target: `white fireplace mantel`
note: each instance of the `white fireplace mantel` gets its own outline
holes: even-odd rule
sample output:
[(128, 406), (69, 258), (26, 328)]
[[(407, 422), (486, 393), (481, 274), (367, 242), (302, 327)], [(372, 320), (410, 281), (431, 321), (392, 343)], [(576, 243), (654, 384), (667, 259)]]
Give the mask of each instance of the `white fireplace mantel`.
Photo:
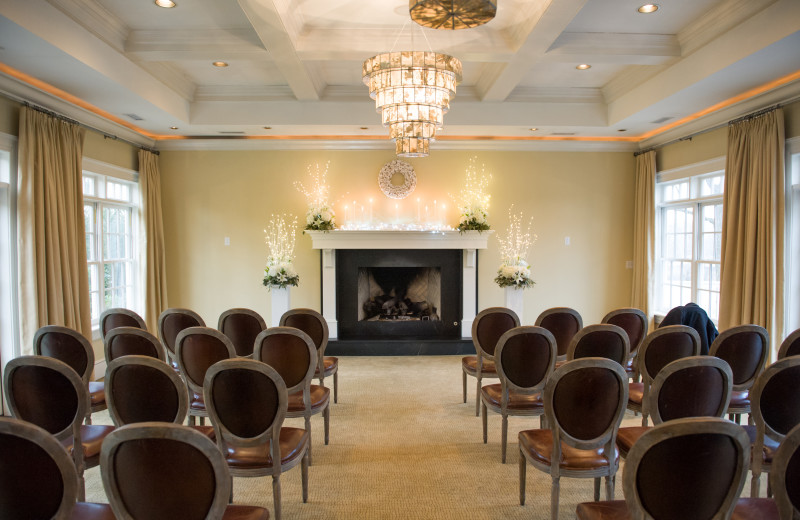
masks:
[(470, 337), (472, 324), (476, 315), (477, 289), (477, 249), (487, 249), (489, 238), (494, 231), (469, 231), (462, 233), (455, 231), (348, 230), (327, 231), (305, 231), (312, 239), (312, 248), (322, 250), (322, 313), (329, 325), (329, 336), (332, 340), (338, 337), (338, 329), (336, 315), (336, 301), (335, 250), (341, 249), (463, 249), (462, 310), (461, 337)]

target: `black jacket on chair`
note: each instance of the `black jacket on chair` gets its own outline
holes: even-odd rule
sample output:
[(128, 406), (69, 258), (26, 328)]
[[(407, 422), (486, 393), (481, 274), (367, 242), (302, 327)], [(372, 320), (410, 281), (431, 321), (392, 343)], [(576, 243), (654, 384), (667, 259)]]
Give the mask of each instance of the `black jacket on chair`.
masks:
[(701, 348), (700, 353), (706, 356), (709, 352), (709, 348), (718, 335), (718, 330), (705, 311), (695, 303), (689, 303), (684, 306), (679, 306), (670, 310), (659, 326), (674, 325), (684, 325), (692, 327), (698, 332), (701, 343)]

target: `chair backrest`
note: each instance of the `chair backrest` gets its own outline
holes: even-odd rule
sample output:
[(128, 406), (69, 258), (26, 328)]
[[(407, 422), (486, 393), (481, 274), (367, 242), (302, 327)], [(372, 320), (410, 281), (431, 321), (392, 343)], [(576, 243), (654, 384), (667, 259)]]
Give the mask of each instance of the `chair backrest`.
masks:
[(130, 424), (117, 429), (106, 437), (101, 448), (100, 462), (103, 485), (110, 505), (117, 518), (159, 520), (198, 520), (223, 517), (231, 492), (231, 479), (225, 459), (214, 442), (202, 434), (186, 426), (157, 422)]
[(642, 344), (638, 357), (639, 361), (639, 370), (645, 384), (649, 386), (658, 372), (665, 366), (675, 360), (687, 357), (700, 355), (700, 339), (696, 330), (691, 327), (683, 325), (671, 325), (661, 327), (649, 333)]
[(88, 384), (94, 368), (94, 352), (90, 342), (80, 333), (72, 329), (62, 326), (48, 325), (38, 329), (34, 336), (34, 346), (33, 350), (35, 355), (50, 357), (64, 362), (79, 374), (84, 384)]
[(747, 390), (752, 387), (757, 377), (764, 369), (769, 352), (769, 344), (768, 333), (764, 328), (757, 325), (741, 325), (726, 330), (719, 334), (711, 345), (709, 354), (727, 361), (733, 372), (733, 391), (740, 391)]
[[(253, 359), (238, 358), (219, 362), (210, 368), (206, 376), (204, 387), (204, 397), (211, 421), (214, 426), (218, 445), (221, 452), (226, 453), (229, 445), (242, 447), (268, 445), (269, 454), (272, 461), (280, 461), (282, 457), (280, 450), (280, 430), (286, 415), (288, 404), (287, 388), (281, 375), (270, 366)], [(273, 475), (279, 475), (281, 471), (281, 464), (272, 464)]]
[(498, 341), (495, 356), (497, 371), (503, 390), (503, 406), (507, 406), (508, 394), (509, 390), (520, 393), (528, 394), (539, 393), (554, 369), (557, 355), (557, 348), (555, 339), (549, 331), (540, 327), (532, 326), (520, 326), (512, 329), (504, 333)]
[(109, 331), (118, 327), (132, 327), (147, 330), (146, 323), (140, 315), (131, 310), (123, 308), (111, 308), (101, 313), (99, 320), (99, 326), (101, 337), (104, 341)]
[(670, 420), (691, 417), (724, 417), (729, 404), (732, 390), (732, 370), (725, 360), (709, 356), (692, 356), (673, 361), (660, 370), (654, 379), (647, 397), (649, 402), (647, 408), (655, 425)]
[(648, 332), (648, 318), (642, 310), (635, 308), (620, 308), (610, 312), (602, 319), (601, 323), (607, 323), (619, 326), (627, 333), (629, 339), (630, 353), (631, 357), (635, 355), (642, 343)]
[(741, 426), (721, 418), (685, 418), (663, 423), (644, 432), (628, 453), (623, 474), (624, 496), (632, 518), (654, 518), (662, 520), (726, 519), (730, 518), (745, 481), (750, 453), (750, 442), (747, 434)]
[(782, 343), (779, 349), (778, 356), (779, 360), (787, 357), (800, 355), (800, 329), (797, 329), (788, 336)]
[(77, 499), (79, 486), (77, 473), (73, 462), (58, 440), (42, 428), (22, 420), (8, 417), (0, 417), (0, 508), (0, 516), (5, 520), (64, 520), (69, 519)]
[(206, 327), (190, 327), (180, 331), (176, 339), (176, 357), (180, 371), (190, 390), (199, 395), (203, 393), (203, 383), (206, 372), (210, 366), (219, 361), (236, 357), (235, 349), (230, 339), (218, 330)]
[(121, 326), (110, 330), (105, 336), (104, 343), (105, 358), (107, 363), (123, 356), (134, 355), (140, 355), (155, 358), (164, 362), (166, 361), (166, 354), (163, 346), (157, 338), (145, 330), (138, 328), (125, 326)]
[(553, 431), (554, 449), (551, 460), (560, 460), (561, 454), (560, 442), (576, 448), (589, 450), (602, 448), (611, 465), (615, 463), (615, 444), (616, 435), (625, 412), (628, 396), (628, 377), (623, 367), (618, 363), (605, 358), (581, 358), (566, 363), (555, 370), (545, 385), (543, 397), (546, 417)]
[(482, 310), (475, 318), (472, 325), (472, 340), (479, 358), (487, 357), (485, 358), (493, 359), (498, 341), (504, 333), (520, 325), (519, 318), (513, 310), (503, 307), (492, 307)]
[(290, 309), (280, 317), (279, 326), (284, 326), (293, 327), (303, 331), (313, 340), (317, 350), (320, 373), (323, 373), (323, 361), (324, 353), (328, 343), (329, 337), (329, 330), (327, 322), (323, 316), (315, 310), (306, 308)]
[(625, 366), (628, 360), (630, 348), (628, 334), (621, 327), (611, 324), (597, 324), (584, 327), (576, 333), (571, 342), (567, 352), (567, 360), (589, 357), (601, 357), (613, 360)]
[(237, 355), (244, 357), (252, 355), (255, 341), (255, 339), (259, 333), (267, 328), (265, 320), (256, 312), (250, 309), (242, 308), (235, 308), (224, 311), (220, 316), (217, 329), (230, 338), (235, 348)]
[(161, 360), (146, 356), (129, 355), (113, 360), (108, 364), (105, 375), (105, 391), (109, 414), (115, 426), (123, 426), (127, 424), (156, 421), (180, 424), (184, 421), (189, 407), (188, 393), (185, 384), (172, 367)]
[(786, 436), (774, 456), (769, 475), (770, 484), (779, 512), (779, 518), (787, 520), (800, 517), (800, 449), (800, 426), (795, 426)]
[(196, 313), (188, 309), (176, 308), (170, 308), (163, 311), (160, 315), (158, 321), (158, 335), (162, 344), (167, 350), (168, 355), (175, 360), (177, 336), (183, 330), (190, 327), (205, 326), (203, 319)]
[(543, 327), (552, 333), (557, 342), (559, 360), (565, 360), (570, 343), (577, 332), (583, 328), (583, 322), (581, 316), (576, 310), (566, 307), (555, 307), (543, 311), (536, 319), (535, 325)]
[(789, 431), (800, 423), (800, 362), (800, 357), (795, 356), (782, 359), (766, 368), (758, 377), (750, 393), (751, 411), (757, 432), (757, 443), (763, 443), (765, 435), (777, 442), (782, 442)]
[(295, 327), (271, 327), (260, 333), (256, 340), (253, 359), (265, 363), (276, 370), (284, 380), (289, 395), (301, 390), (304, 394), (304, 402), (307, 408), (311, 406), (306, 402), (310, 388), (310, 384), (317, 364), (317, 351), (312, 339), (304, 332)]

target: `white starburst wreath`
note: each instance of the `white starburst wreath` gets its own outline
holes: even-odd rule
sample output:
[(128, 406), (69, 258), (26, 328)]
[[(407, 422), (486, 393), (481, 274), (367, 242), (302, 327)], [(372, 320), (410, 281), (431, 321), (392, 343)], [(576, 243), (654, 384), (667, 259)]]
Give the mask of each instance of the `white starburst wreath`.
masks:
[[(387, 163), (381, 168), (378, 179), (381, 191), (387, 196), (394, 199), (403, 199), (410, 195), (414, 190), (416, 186), (416, 175), (413, 166), (406, 162), (399, 160), (394, 160)], [(397, 174), (401, 174), (405, 181), (400, 185), (396, 185), (392, 183), (392, 178)]]

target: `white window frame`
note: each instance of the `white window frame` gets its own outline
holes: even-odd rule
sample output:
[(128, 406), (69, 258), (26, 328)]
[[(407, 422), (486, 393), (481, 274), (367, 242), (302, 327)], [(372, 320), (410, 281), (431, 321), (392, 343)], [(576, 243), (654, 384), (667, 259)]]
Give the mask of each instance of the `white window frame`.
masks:
[[(103, 276), (105, 265), (109, 264), (130, 263), (127, 274), (131, 278), (127, 286), (131, 287), (130, 303), (124, 306), (141, 314), (142, 290), (140, 273), (142, 262), (139, 245), (140, 220), (140, 202), (137, 172), (83, 157), (83, 178), (89, 177), (94, 180), (96, 190), (94, 195), (84, 193), (84, 205), (92, 205), (94, 209), (94, 229), (86, 229), (87, 236), (93, 234), (93, 260), (87, 259), (87, 269), (97, 266), (97, 290), (92, 290), (90, 273), (90, 301), (97, 293), (98, 309), (97, 315), (92, 317), (93, 339), (99, 339), (99, 315), (105, 310), (104, 285)], [(130, 237), (129, 241), (130, 253), (129, 260), (104, 260), (102, 247), (103, 243), (102, 214), (104, 209), (123, 208), (130, 210)], [(130, 190), (130, 197), (127, 202), (106, 197), (106, 185), (108, 181), (126, 184)]]
[(785, 323), (784, 337), (800, 327), (800, 171), (800, 136), (786, 140), (786, 169), (787, 173), (786, 222), (785, 230), (786, 240), (786, 272), (784, 293), (786, 304), (784, 325)]
[[(19, 311), (14, 302), (18, 302), (16, 230), (16, 189), (18, 165), (17, 160), (17, 137), (8, 134), (0, 133), (0, 149), (8, 158), (7, 167), (0, 171), (0, 385), (2, 385), (2, 375), (8, 362), (20, 355), (19, 326)], [(0, 392), (0, 409), (5, 415), (10, 413), (6, 406), (4, 393)]]
[[(658, 173), (656, 181), (656, 228), (655, 241), (656, 259), (654, 307), (656, 315), (665, 315), (671, 308), (663, 308), (664, 293), (664, 284), (662, 277), (664, 262), (662, 247), (664, 228), (663, 215), (667, 209), (692, 208), (693, 213), (692, 226), (691, 254), (685, 257), (685, 261), (691, 264), (691, 283), (688, 301), (669, 302), (671, 306), (685, 305), (689, 301), (698, 302), (699, 292), (707, 289), (698, 286), (700, 265), (720, 266), (719, 260), (705, 260), (700, 258), (702, 232), (702, 209), (710, 205), (722, 204), (723, 195), (700, 196), (700, 182), (709, 177), (724, 175), (725, 157), (719, 157), (714, 159)], [(685, 198), (663, 201), (665, 188), (678, 183), (688, 183), (688, 192)], [(712, 322), (717, 323), (718, 317), (709, 312)]]

